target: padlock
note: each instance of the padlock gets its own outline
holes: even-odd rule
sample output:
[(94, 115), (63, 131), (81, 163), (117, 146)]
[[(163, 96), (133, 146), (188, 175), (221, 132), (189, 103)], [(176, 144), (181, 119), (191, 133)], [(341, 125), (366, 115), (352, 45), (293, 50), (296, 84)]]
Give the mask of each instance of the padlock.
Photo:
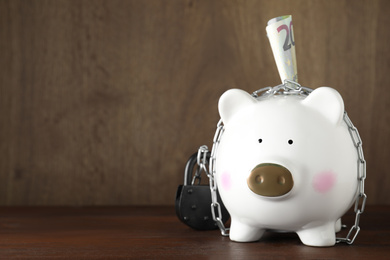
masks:
[[(200, 185), (200, 178), (199, 165), (197, 168), (193, 177), (192, 177), (194, 170), (197, 165), (197, 159), (198, 153), (194, 153), (189, 159), (186, 165), (184, 175), (184, 184), (178, 186), (175, 203), (176, 213), (179, 219), (185, 224), (197, 230), (210, 230), (217, 229), (218, 227), (212, 216), (211, 203), (212, 203), (210, 185)], [(229, 214), (222, 202), (218, 192), (217, 194), (217, 199), (219, 204), (221, 205), (222, 221), (224, 224), (230, 218)], [(207, 161), (210, 157), (210, 153), (207, 154)], [(197, 184), (194, 183), (198, 180)]]

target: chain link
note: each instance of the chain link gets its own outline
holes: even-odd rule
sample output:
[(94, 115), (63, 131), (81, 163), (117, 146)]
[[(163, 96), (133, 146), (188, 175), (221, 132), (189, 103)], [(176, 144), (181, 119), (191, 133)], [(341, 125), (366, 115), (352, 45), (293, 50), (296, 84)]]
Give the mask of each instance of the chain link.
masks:
[[(354, 209), (355, 215), (355, 222), (345, 238), (336, 238), (336, 243), (343, 242), (352, 244), (355, 240), (360, 230), (359, 224), (361, 215), (364, 211), (366, 203), (367, 196), (364, 192), (364, 184), (366, 177), (366, 162), (364, 158), (361, 139), (357, 129), (351, 121), (346, 112), (344, 112), (344, 120), (348, 127), (349, 132), (354, 145), (356, 148), (358, 156), (358, 164), (357, 171), (358, 187), (357, 196)], [(211, 209), (213, 219), (219, 228), (223, 236), (229, 236), (229, 228), (225, 228), (222, 218), (221, 207), (217, 200), (217, 186), (215, 178), (216, 171), (215, 167), (216, 161), (216, 154), (222, 136), (224, 131), (224, 126), (221, 118), (218, 123), (216, 131), (213, 140), (213, 144), (209, 164), (209, 169), (207, 169), (207, 153), (209, 152), (208, 147), (204, 145), (199, 148), (198, 153), (198, 164), (201, 170), (205, 171), (209, 179), (209, 184), (212, 198)], [(256, 98), (267, 98), (274, 95), (295, 95), (308, 96), (313, 90), (303, 86), (293, 81), (286, 80), (283, 84), (273, 87), (268, 87), (260, 89), (252, 93), (252, 96)]]

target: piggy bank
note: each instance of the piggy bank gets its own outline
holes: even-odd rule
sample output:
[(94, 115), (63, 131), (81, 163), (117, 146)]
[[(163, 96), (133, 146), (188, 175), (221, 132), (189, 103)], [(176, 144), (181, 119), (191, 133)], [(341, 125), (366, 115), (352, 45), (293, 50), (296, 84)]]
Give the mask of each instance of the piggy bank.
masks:
[(343, 119), (344, 113), (343, 99), (337, 91), (328, 87), (320, 87), (307, 96), (293, 95), (275, 95), (265, 98), (255, 98), (243, 90), (231, 89), (224, 93), (219, 100), (218, 109), (225, 128), (216, 153), (216, 165), (215, 178), (220, 195), (231, 216), (230, 239), (239, 242), (258, 241), (266, 230), (296, 232), (303, 244), (314, 246), (333, 246), (336, 240), (335, 233), (341, 229), (340, 217), (353, 205), (358, 192), (357, 164), (358, 156), (347, 126)]

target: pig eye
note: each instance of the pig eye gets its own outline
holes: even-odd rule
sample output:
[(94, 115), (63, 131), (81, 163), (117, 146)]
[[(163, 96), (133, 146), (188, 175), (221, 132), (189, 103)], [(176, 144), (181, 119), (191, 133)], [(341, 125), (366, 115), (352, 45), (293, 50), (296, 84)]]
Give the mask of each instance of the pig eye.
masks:
[(257, 142), (262, 143), (263, 140), (261, 138), (257, 140), (259, 141)]
[(292, 145), (293, 144), (293, 140), (291, 138), (289, 141), (288, 139), (288, 144)]

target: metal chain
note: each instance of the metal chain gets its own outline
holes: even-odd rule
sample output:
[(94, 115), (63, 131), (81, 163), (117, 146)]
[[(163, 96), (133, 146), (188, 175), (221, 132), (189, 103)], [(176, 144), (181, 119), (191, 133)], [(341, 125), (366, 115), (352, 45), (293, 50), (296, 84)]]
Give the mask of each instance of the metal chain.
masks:
[[(350, 244), (354, 242), (360, 230), (359, 222), (361, 214), (364, 212), (367, 196), (364, 192), (364, 185), (366, 177), (366, 162), (364, 158), (361, 139), (357, 129), (350, 120), (346, 112), (344, 112), (344, 120), (347, 125), (353, 142), (356, 148), (358, 156), (358, 166), (357, 170), (358, 186), (358, 195), (355, 201), (355, 205), (354, 209), (355, 213), (355, 222), (349, 231), (348, 235), (344, 238), (336, 238), (336, 243), (343, 242)], [(207, 163), (206, 156), (209, 151), (207, 146), (204, 145), (199, 148), (198, 153), (198, 164), (201, 170), (205, 171), (209, 179), (209, 184), (212, 198), (211, 209), (213, 219), (219, 228), (223, 236), (229, 236), (229, 228), (225, 228), (222, 218), (221, 207), (217, 200), (217, 186), (215, 178), (216, 171), (215, 167), (216, 161), (216, 154), (222, 136), (224, 131), (224, 126), (222, 120), (220, 118), (213, 140), (213, 144), (209, 164), (209, 169), (207, 169)], [(283, 84), (273, 87), (268, 87), (260, 89), (252, 93), (252, 96), (256, 98), (260, 97), (265, 98), (275, 95), (295, 95), (308, 96), (313, 90), (303, 86), (293, 81), (285, 80)]]
[(355, 214), (355, 222), (349, 231), (345, 238), (336, 238), (336, 243), (343, 242), (347, 243), (352, 244), (355, 240), (357, 236), (360, 231), (360, 227), (359, 224), (361, 215), (364, 211), (366, 203), (367, 196), (364, 191), (364, 185), (366, 177), (366, 160), (365, 162), (362, 146), (362, 141), (360, 137), (359, 133), (357, 129), (353, 124), (345, 111), (344, 114), (344, 120), (348, 127), (349, 133), (350, 131), (351, 138), (357, 150), (358, 158), (357, 176), (358, 180), (358, 195), (356, 199), (354, 208)]

